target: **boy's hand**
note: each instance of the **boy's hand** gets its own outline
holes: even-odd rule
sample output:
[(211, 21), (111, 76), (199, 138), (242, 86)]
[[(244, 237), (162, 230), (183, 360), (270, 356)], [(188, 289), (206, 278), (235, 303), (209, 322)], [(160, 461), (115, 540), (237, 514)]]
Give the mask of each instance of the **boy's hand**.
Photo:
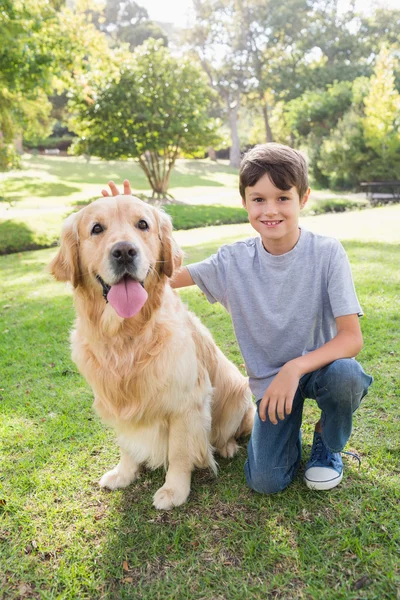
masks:
[(298, 387), (299, 381), (301, 375), (298, 368), (295, 364), (289, 362), (285, 364), (267, 389), (259, 405), (259, 415), (262, 421), (266, 421), (267, 412), (270, 421), (274, 424), (278, 424), (278, 419), (283, 420), (285, 416), (291, 413), (293, 401), (295, 395)]
[[(115, 196), (120, 195), (119, 191), (114, 182), (115, 181), (109, 181), (108, 184), (111, 191), (111, 195), (108, 190), (106, 189), (101, 190), (102, 195), (105, 197), (111, 196), (109, 195)], [(124, 195), (132, 195), (131, 187), (130, 184), (129, 180), (125, 179), (123, 182), (124, 191), (123, 192)]]

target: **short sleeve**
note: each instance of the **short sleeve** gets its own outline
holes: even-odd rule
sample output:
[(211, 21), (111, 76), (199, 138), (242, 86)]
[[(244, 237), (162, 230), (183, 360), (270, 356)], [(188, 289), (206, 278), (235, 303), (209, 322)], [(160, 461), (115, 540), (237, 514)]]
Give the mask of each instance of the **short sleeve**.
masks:
[(219, 302), (225, 306), (225, 300), (227, 287), (226, 282), (226, 275), (229, 262), (229, 251), (226, 245), (219, 249), (217, 253), (211, 256), (207, 259), (201, 262), (188, 265), (187, 268), (194, 282), (204, 293), (210, 303)]
[(357, 314), (361, 317), (363, 313), (356, 294), (350, 264), (346, 253), (342, 245), (337, 241), (331, 253), (328, 275), (328, 294), (334, 318), (351, 314)]

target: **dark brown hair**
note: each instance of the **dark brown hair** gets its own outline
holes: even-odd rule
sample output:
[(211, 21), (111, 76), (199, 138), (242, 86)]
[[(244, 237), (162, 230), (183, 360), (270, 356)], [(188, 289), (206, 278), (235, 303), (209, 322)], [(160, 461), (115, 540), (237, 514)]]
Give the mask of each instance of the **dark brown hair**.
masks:
[(304, 157), (302, 153), (287, 146), (276, 143), (263, 144), (257, 145), (243, 155), (240, 168), (239, 179), (239, 188), (242, 198), (245, 199), (245, 189), (249, 186), (254, 186), (261, 177), (267, 173), (275, 186), (281, 190), (288, 190), (292, 187), (295, 186), (301, 199), (307, 191), (309, 186), (308, 182), (307, 165)]

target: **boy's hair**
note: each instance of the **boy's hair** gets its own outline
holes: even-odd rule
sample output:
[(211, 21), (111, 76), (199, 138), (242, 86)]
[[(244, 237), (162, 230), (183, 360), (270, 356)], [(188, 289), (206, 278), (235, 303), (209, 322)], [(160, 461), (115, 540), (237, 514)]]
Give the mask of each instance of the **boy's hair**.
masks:
[(254, 186), (261, 177), (267, 173), (275, 186), (282, 190), (287, 190), (295, 186), (301, 199), (307, 191), (309, 186), (308, 182), (307, 165), (304, 157), (302, 153), (287, 146), (276, 143), (269, 143), (257, 145), (243, 155), (240, 167), (239, 182), (239, 188), (242, 199), (245, 199), (245, 189), (249, 186)]

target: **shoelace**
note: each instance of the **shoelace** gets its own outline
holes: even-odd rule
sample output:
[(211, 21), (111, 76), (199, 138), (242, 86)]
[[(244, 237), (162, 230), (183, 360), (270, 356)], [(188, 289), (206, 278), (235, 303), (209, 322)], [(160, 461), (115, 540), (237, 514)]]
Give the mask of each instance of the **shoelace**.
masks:
[(358, 468), (360, 468), (361, 464), (361, 458), (355, 453), (347, 451), (341, 451), (341, 454), (345, 454), (350, 456), (354, 458), (358, 461)]
[[(321, 460), (323, 452), (327, 453), (328, 452), (323, 442), (321, 437), (318, 437), (313, 450), (310, 460), (313, 462), (319, 460)], [(358, 469), (361, 465), (361, 460), (359, 456), (355, 453), (343, 450), (339, 454), (345, 454), (354, 458), (358, 461)]]
[(316, 442), (312, 449), (312, 453), (310, 459), (311, 462), (313, 462), (321, 459), (322, 454), (324, 449), (326, 452), (326, 450), (321, 437), (318, 437)]

